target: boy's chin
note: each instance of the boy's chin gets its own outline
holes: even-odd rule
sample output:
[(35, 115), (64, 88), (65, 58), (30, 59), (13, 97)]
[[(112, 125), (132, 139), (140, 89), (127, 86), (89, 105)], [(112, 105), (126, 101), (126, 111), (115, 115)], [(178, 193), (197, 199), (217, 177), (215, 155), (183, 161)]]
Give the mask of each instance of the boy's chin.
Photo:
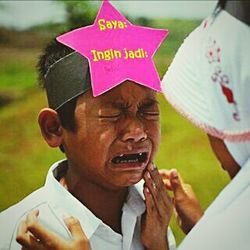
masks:
[(142, 180), (143, 179), (143, 175), (142, 174), (139, 178), (139, 175), (136, 179), (136, 177), (130, 179), (128, 185), (127, 184), (128, 187), (136, 184)]

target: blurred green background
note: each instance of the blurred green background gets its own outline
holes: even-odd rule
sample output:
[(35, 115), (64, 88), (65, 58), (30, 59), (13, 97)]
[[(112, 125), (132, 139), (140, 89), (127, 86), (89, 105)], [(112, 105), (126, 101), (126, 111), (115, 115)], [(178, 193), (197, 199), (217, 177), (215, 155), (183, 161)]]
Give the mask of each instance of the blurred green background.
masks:
[[(44, 46), (59, 33), (79, 25), (79, 18), (73, 18), (68, 17), (65, 23), (55, 24), (48, 23), (20, 31), (0, 27), (0, 212), (12, 205), (43, 184), (49, 167), (53, 163), (64, 156), (59, 150), (49, 148), (41, 137), (37, 122), (37, 116), (40, 109), (46, 106), (45, 92), (38, 87), (35, 65)], [(156, 162), (159, 168), (174, 168), (178, 169), (185, 181), (191, 184), (196, 192), (203, 208), (207, 207), (229, 179), (226, 174), (220, 167), (212, 153), (204, 133), (190, 124), (173, 110), (160, 94), (162, 137), (161, 147), (157, 157)], [(155, 56), (156, 65), (161, 77), (167, 69), (181, 43), (188, 33), (200, 24), (200, 20), (154, 19), (143, 18), (132, 19), (134, 24), (145, 25), (157, 28), (166, 28), (170, 30), (170, 34)], [(178, 228), (174, 218), (171, 223), (178, 244), (184, 236)], [(88, 17), (88, 24), (92, 22), (96, 12), (95, 8)], [(74, 6), (68, 5), (68, 12), (73, 12)], [(73, 14), (78, 15), (82, 18), (82, 12)]]

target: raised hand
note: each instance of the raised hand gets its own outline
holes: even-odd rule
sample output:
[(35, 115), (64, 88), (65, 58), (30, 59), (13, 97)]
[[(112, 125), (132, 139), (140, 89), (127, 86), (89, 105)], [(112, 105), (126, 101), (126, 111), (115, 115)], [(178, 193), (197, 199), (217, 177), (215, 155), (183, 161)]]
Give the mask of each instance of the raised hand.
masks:
[(145, 184), (144, 187), (144, 191), (146, 206), (146, 211), (143, 215), (141, 225), (142, 229), (141, 234), (142, 243), (147, 250), (168, 250), (168, 244), (166, 234), (168, 226), (172, 213), (172, 202), (170, 197), (168, 196), (166, 187), (164, 185), (162, 178), (154, 164), (150, 163), (147, 168), (144, 175)]
[(64, 239), (52, 232), (46, 229), (38, 222), (37, 218), (39, 214), (39, 210), (35, 210), (28, 215), (25, 221), (21, 222), (18, 229), (16, 239), (19, 244), (22, 245), (22, 250), (91, 250), (90, 245), (88, 240), (82, 229), (80, 224), (78, 220), (73, 217), (68, 217), (64, 219), (65, 223), (70, 231), (72, 236), (72, 240), (70, 241)]
[(191, 185), (184, 183), (181, 177), (177, 171), (175, 169), (171, 170), (160, 170), (160, 173), (163, 178), (166, 188), (173, 191), (174, 199), (173, 197), (176, 218), (179, 225), (185, 234), (189, 232), (202, 216), (203, 215), (203, 211), (200, 206), (199, 202), (193, 190)]

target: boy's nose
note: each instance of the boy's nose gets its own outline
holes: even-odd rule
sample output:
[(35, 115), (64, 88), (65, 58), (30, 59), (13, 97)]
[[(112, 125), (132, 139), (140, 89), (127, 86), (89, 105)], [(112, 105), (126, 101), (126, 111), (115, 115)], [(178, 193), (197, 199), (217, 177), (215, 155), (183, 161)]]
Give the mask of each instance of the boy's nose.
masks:
[(147, 135), (144, 129), (144, 127), (141, 121), (138, 121), (140, 120), (136, 118), (134, 119), (130, 119), (130, 121), (126, 124), (124, 124), (125, 128), (122, 135), (122, 141), (126, 142), (128, 141), (132, 141), (136, 142), (143, 141), (147, 139)]

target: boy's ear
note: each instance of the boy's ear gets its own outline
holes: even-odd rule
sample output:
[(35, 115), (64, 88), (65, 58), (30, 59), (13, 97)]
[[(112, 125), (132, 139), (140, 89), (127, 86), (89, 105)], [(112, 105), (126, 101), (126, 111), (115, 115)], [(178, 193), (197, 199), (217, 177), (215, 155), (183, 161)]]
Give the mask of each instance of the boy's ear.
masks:
[(58, 114), (55, 110), (49, 108), (45, 108), (40, 111), (38, 119), (39, 127), (40, 125), (41, 132), (44, 138), (50, 147), (58, 147), (62, 144), (63, 140), (63, 131), (60, 120)]

